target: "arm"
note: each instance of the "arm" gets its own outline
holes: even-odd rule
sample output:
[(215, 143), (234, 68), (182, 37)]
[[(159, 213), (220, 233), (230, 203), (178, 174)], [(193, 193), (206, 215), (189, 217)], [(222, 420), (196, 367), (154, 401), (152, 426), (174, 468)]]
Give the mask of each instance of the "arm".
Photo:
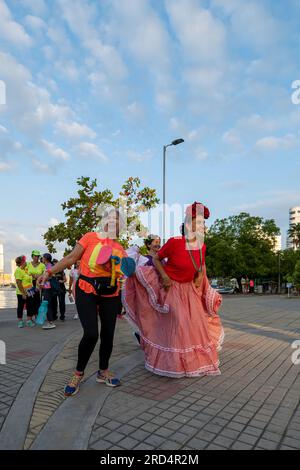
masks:
[(22, 294), (23, 298), (26, 298), (26, 292), (22, 284), (22, 281), (18, 279), (17, 278), (16, 283), (18, 288)]
[(73, 292), (72, 291), (73, 281), (74, 283), (73, 275), (72, 277), (70, 273), (69, 282), (69, 293)]
[(61, 271), (62, 271), (71, 265), (75, 264), (82, 256), (84, 252), (84, 249), (78, 242), (75, 247), (71, 253), (65, 257), (49, 270), (43, 274), (44, 275), (40, 277), (38, 281), (39, 284), (44, 284), (52, 275), (56, 274)]
[(162, 279), (164, 288), (167, 290), (171, 287), (172, 283), (171, 279), (169, 277), (165, 271), (160, 259), (157, 254), (153, 256), (153, 263), (155, 267), (159, 273)]

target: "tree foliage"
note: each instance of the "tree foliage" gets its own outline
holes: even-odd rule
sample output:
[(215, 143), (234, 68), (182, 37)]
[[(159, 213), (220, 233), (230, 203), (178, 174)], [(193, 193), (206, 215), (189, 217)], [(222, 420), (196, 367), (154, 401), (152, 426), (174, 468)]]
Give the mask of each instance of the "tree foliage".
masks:
[(288, 231), (288, 235), (291, 240), (292, 240), (295, 247), (298, 248), (300, 247), (300, 223), (296, 223), (298, 224), (293, 224), (289, 230)]
[(224, 277), (238, 277), (248, 275), (248, 277), (258, 278), (272, 277), (276, 276), (278, 272), (278, 255), (274, 252), (275, 236), (280, 234), (280, 230), (276, 225), (274, 219), (266, 220), (260, 217), (251, 216), (247, 213), (242, 213), (235, 216), (231, 216), (225, 219), (218, 219), (208, 231), (206, 238), (207, 250), (207, 267), (209, 276)]
[(132, 177), (126, 180), (116, 200), (113, 194), (108, 188), (101, 191), (97, 190), (97, 179), (92, 179), (89, 177), (82, 177), (77, 180), (78, 189), (76, 197), (72, 197), (67, 201), (60, 205), (65, 213), (65, 221), (49, 228), (43, 236), (47, 247), (50, 253), (56, 253), (55, 244), (64, 242), (67, 246), (65, 252), (66, 253), (73, 249), (77, 241), (86, 233), (94, 230), (100, 222), (100, 218), (97, 211), (100, 205), (107, 205), (117, 207), (121, 206), (127, 211), (128, 219), (131, 224), (131, 230), (121, 242), (126, 246), (131, 238), (142, 233), (143, 229), (139, 219), (140, 214), (154, 207), (158, 204), (159, 200), (156, 195), (156, 190), (147, 187), (141, 188), (141, 179)]

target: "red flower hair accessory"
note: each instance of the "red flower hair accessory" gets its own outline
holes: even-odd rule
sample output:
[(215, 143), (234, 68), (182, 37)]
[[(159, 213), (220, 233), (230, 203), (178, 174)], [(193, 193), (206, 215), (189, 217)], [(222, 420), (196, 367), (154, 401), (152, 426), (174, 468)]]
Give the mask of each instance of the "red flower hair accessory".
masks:
[(189, 216), (193, 218), (196, 218), (197, 215), (203, 215), (205, 219), (208, 219), (210, 215), (210, 212), (208, 208), (201, 203), (197, 202), (194, 202), (193, 204), (187, 207), (186, 212), (186, 216)]

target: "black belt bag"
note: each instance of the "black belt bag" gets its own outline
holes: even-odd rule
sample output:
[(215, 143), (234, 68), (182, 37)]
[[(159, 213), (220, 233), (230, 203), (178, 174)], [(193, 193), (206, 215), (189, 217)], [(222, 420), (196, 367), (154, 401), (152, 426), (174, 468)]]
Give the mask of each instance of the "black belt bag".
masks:
[(118, 284), (117, 282), (115, 286), (111, 286), (111, 278), (109, 277), (95, 277), (93, 278), (85, 276), (81, 274), (80, 273), (79, 279), (83, 280), (93, 286), (97, 294), (103, 296), (110, 296), (115, 294), (118, 290)]

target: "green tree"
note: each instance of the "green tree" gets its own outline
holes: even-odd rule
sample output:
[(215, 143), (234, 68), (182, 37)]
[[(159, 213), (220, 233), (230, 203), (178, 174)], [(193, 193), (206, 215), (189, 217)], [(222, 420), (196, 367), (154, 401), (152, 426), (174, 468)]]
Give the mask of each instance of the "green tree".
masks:
[(292, 282), (292, 279), (297, 261), (300, 261), (300, 250), (286, 249), (288, 250), (283, 250), (281, 253), (281, 271), (282, 279), (286, 282)]
[(300, 223), (296, 223), (298, 224), (293, 224), (289, 230), (288, 231), (288, 235), (291, 240), (292, 240), (294, 245), (298, 248), (300, 247)]
[(226, 277), (237, 277), (243, 275), (248, 275), (248, 277), (258, 277), (277, 276), (278, 270), (277, 256), (274, 250), (275, 238), (280, 232), (274, 221), (252, 216), (247, 213), (242, 213), (235, 216), (231, 216), (225, 219), (218, 219), (209, 229), (206, 237), (207, 251), (207, 267), (209, 276)]
[(297, 261), (293, 275), (293, 282), (296, 288), (298, 293), (300, 292), (300, 261)]
[(155, 190), (147, 187), (140, 189), (141, 183), (140, 178), (129, 178), (123, 185), (118, 197), (115, 199), (113, 193), (108, 189), (101, 191), (97, 190), (97, 179), (92, 179), (89, 177), (82, 177), (76, 180), (79, 187), (76, 195), (60, 205), (65, 213), (65, 222), (61, 223), (49, 228), (43, 236), (47, 247), (50, 253), (56, 253), (55, 243), (65, 242), (67, 246), (65, 253), (70, 252), (74, 247), (77, 241), (86, 233), (94, 230), (100, 222), (100, 217), (96, 209), (103, 204), (117, 207), (121, 206), (127, 210), (131, 222), (135, 221), (134, 228), (121, 242), (126, 247), (130, 239), (135, 235), (139, 235), (143, 228), (139, 220), (140, 214), (156, 206), (159, 201)]

